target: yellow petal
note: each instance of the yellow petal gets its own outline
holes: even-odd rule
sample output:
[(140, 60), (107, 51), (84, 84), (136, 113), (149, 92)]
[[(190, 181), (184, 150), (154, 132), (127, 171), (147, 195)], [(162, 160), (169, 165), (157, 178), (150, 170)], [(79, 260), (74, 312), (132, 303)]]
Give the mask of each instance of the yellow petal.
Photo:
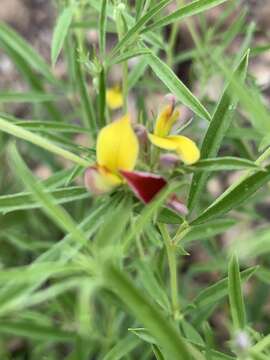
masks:
[(179, 116), (179, 112), (178, 110), (174, 110), (174, 103), (171, 103), (162, 109), (158, 116), (157, 120), (156, 121), (154, 132), (155, 135), (163, 137), (168, 135), (172, 127), (175, 123), (177, 120)]
[(195, 143), (190, 139), (184, 136), (176, 135), (174, 136), (160, 137), (150, 134), (149, 133), (149, 138), (152, 143), (156, 146), (166, 150), (175, 151), (179, 157), (185, 164), (190, 165), (195, 163), (199, 160), (200, 156), (200, 151)]
[(108, 89), (106, 93), (106, 97), (108, 106), (111, 110), (115, 110), (121, 108), (123, 105), (123, 96), (120, 88), (118, 87), (115, 87)]
[(168, 150), (176, 151), (178, 144), (177, 146), (177, 142), (173, 141), (168, 137), (164, 137), (158, 136), (152, 134), (148, 134), (149, 139), (153, 145), (163, 149)]
[(120, 170), (125, 170), (130, 171), (134, 169), (136, 162), (138, 156), (139, 148), (138, 140), (133, 130), (131, 125), (129, 116), (127, 115), (120, 119), (115, 121), (103, 128), (100, 132), (98, 136), (97, 143), (97, 161), (99, 165), (104, 167), (110, 171), (116, 173)]

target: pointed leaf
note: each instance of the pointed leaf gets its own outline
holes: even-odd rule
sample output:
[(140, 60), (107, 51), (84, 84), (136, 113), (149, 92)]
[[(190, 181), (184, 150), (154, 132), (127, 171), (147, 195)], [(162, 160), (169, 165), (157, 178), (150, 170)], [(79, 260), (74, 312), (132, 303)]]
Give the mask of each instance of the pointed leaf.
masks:
[(247, 177), (242, 181), (234, 187), (229, 188), (226, 192), (219, 197), (200, 215), (194, 220), (193, 220), (191, 224), (196, 225), (203, 223), (206, 221), (225, 214), (237, 206), (242, 205), (244, 201), (248, 199), (258, 190), (270, 180), (270, 166), (266, 166), (266, 171), (258, 171)]
[(149, 65), (157, 76), (167, 87), (183, 104), (191, 109), (196, 114), (200, 117), (209, 121), (211, 121), (211, 116), (205, 108), (200, 102), (168, 66), (153, 53), (147, 56)]
[(57, 23), (54, 29), (52, 41), (51, 54), (51, 60), (53, 67), (56, 63), (59, 55), (61, 51), (66, 37), (70, 26), (71, 24), (74, 11), (74, 7), (68, 7), (63, 10), (63, 11), (59, 16), (57, 20)]
[[(233, 116), (238, 100), (236, 97), (231, 95), (231, 87), (229, 83), (221, 97), (216, 109), (212, 120), (205, 135), (201, 149), (201, 160), (210, 158), (216, 156), (221, 145), (223, 139), (232, 122)], [(203, 172), (194, 175), (191, 183), (188, 201), (188, 208), (192, 211), (195, 207), (198, 201), (199, 196), (203, 192), (208, 176), (207, 172)], [(245, 78), (247, 69), (249, 53), (248, 51), (233, 74), (239, 74), (242, 80)]]
[(230, 304), (230, 308), (234, 326), (236, 330), (240, 329), (244, 329), (246, 325), (246, 318), (245, 309), (242, 291), (241, 283), (241, 279), (238, 261), (237, 256), (233, 255), (229, 263), (228, 274), (228, 288)]

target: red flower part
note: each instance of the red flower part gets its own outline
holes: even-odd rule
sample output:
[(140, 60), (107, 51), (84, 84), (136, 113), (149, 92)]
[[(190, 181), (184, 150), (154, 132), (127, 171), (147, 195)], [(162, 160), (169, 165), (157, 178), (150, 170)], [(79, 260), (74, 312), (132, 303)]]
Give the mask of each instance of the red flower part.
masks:
[(146, 204), (150, 202), (159, 192), (161, 190), (165, 187), (167, 183), (165, 179), (158, 175), (153, 174), (146, 172), (140, 172), (120, 171), (121, 175), (125, 178), (129, 186), (138, 198)]

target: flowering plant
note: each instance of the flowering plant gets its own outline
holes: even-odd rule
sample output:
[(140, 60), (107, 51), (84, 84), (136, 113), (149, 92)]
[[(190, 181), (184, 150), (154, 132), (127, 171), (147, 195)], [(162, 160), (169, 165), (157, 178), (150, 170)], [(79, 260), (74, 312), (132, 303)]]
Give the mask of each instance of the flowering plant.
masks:
[[(121, 118), (102, 128), (98, 135), (96, 149), (96, 157), (97, 161), (95, 165), (88, 168), (85, 173), (85, 183), (90, 192), (96, 195), (107, 193), (119, 186), (127, 183), (137, 197), (145, 203), (149, 202), (155, 197), (158, 192), (166, 186), (167, 180), (159, 174), (155, 174), (148, 172), (136, 171), (135, 169), (139, 154), (139, 140), (132, 126), (130, 116), (126, 115)], [(154, 130), (154, 134), (149, 133), (148, 138), (153, 145), (164, 150), (170, 151), (174, 151), (182, 162), (189, 165), (196, 163), (199, 160), (200, 152), (195, 143), (187, 137), (180, 135), (169, 135), (179, 116), (179, 112), (175, 107), (175, 98), (171, 96), (167, 96), (167, 105), (163, 106), (157, 117)], [(109, 106), (114, 109), (120, 106), (119, 99), (122, 95), (116, 90), (109, 90)], [(187, 210), (180, 204), (177, 207), (177, 196), (174, 194), (168, 201), (168, 205), (176, 209)]]

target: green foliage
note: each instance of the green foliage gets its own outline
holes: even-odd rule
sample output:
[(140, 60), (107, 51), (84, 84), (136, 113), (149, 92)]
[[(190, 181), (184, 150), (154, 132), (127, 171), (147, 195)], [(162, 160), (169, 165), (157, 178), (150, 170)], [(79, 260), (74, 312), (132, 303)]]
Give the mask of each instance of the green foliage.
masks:
[[(57, 7), (51, 42), (51, 65), (10, 25), (0, 22), (0, 46), (21, 76), (20, 81), (27, 87), (0, 90), (0, 243), (0, 358), (4, 360), (18, 359), (79, 360), (153, 360), (265, 360), (270, 358), (269, 317), (267, 313), (270, 278), (269, 252), (270, 116), (264, 90), (250, 72), (250, 63), (269, 50), (269, 44), (256, 44), (258, 25), (249, 21), (247, 5), (240, 1), (213, 0), (179, 1), (58, 0), (50, 2)], [(168, 184), (147, 204), (142, 203), (130, 190), (125, 182), (110, 192), (96, 197), (87, 190), (83, 181), (85, 170), (92, 165), (96, 169), (96, 145), (99, 130), (128, 108), (137, 132), (142, 132), (139, 157), (135, 170), (164, 176)], [(170, 131), (192, 138), (200, 147), (200, 160), (190, 166), (177, 162), (170, 167), (163, 166), (159, 158), (164, 150), (154, 148), (147, 139), (145, 131), (152, 132), (157, 114), (162, 108), (160, 94), (165, 95), (168, 90), (175, 96), (177, 108), (181, 104), (190, 119)], [(106, 102), (107, 88), (119, 86), (123, 96), (123, 109), (113, 111)], [(210, 25), (208, 16), (210, 9), (221, 10), (220, 16)], [(178, 212), (170, 204), (176, 194), (182, 211)], [(89, 29), (96, 31), (96, 43), (89, 43)], [(58, 78), (57, 66), (68, 69), (64, 77)], [(219, 88), (212, 84), (215, 78), (220, 79)], [(227, 23), (233, 14), (233, 24)], [(190, 67), (185, 73), (186, 60)]]

